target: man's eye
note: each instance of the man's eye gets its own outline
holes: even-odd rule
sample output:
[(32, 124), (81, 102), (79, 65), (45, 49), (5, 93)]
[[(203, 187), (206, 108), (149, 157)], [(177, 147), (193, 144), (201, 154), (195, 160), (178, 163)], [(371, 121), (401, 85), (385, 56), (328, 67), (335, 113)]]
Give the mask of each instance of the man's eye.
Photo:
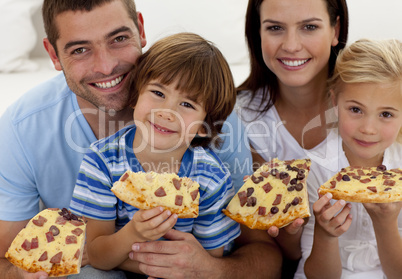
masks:
[(116, 43), (117, 42), (121, 42), (125, 40), (127, 38), (124, 36), (119, 36), (115, 38)]
[(76, 54), (81, 54), (85, 52), (87, 50), (84, 48), (80, 48), (76, 49), (71, 53)]
[(381, 117), (388, 118), (392, 117), (393, 115), (389, 112), (382, 112), (381, 115)]
[(152, 94), (153, 93), (158, 96), (164, 98), (164, 94), (159, 91), (155, 90), (152, 90)]

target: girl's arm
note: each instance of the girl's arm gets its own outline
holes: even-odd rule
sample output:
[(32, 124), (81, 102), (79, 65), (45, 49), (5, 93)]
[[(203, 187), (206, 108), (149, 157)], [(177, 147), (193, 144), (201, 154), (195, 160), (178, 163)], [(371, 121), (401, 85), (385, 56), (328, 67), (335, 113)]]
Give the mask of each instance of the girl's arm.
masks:
[(340, 278), (342, 274), (342, 266), (339, 252), (338, 237), (348, 230), (352, 220), (349, 213), (351, 208), (350, 204), (346, 204), (345, 201), (338, 201), (332, 206), (330, 202), (332, 195), (327, 193), (314, 203), (313, 210), (315, 217), (314, 237), (312, 250), (310, 255), (307, 259), (304, 268), (307, 278)]
[(394, 278), (400, 278), (402, 271), (402, 240), (398, 228), (398, 217), (402, 206), (402, 202), (393, 202), (395, 203), (379, 204), (364, 204), (365, 207), (372, 220), (377, 242), (378, 252), (383, 271), (389, 279)]

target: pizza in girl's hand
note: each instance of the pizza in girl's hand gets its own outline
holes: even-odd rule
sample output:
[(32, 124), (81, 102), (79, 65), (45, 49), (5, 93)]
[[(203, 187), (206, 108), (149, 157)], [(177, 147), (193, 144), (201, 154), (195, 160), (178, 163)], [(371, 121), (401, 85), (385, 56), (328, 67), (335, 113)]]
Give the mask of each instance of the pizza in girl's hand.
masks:
[(155, 172), (133, 172), (128, 169), (122, 176), (119, 181), (115, 182), (111, 190), (120, 200), (133, 206), (140, 209), (150, 209), (159, 206), (171, 211), (172, 213), (177, 214), (178, 218), (197, 218), (199, 210), (199, 184), (187, 177), (180, 177), (176, 174), (172, 173), (164, 173), (160, 174)]
[(387, 170), (383, 164), (377, 167), (348, 167), (344, 168), (319, 188), (319, 193), (323, 195), (326, 193), (331, 193), (334, 199), (342, 199), (350, 202), (373, 203), (384, 203), (402, 201), (402, 169), (395, 169)]
[(304, 218), (310, 216), (306, 179), (310, 168), (311, 163), (309, 159), (304, 159), (281, 161), (275, 158), (271, 161), (264, 164), (250, 176), (232, 199), (228, 205), (223, 211), (225, 214), (237, 222), (245, 225), (252, 229), (256, 229), (267, 230), (270, 226), (275, 226), (279, 228), (287, 225), (298, 218)]
[(20, 231), (14, 239), (5, 255), (8, 260), (13, 264), (22, 269), (32, 273), (43, 271), (47, 272), (50, 277), (58, 277), (73, 274), (77, 274), (80, 272), (82, 257), (84, 249), (86, 225), (84, 221), (73, 214), (64, 208), (62, 209), (55, 208), (53, 209), (45, 209), (32, 218), (27, 224), (25, 228)]

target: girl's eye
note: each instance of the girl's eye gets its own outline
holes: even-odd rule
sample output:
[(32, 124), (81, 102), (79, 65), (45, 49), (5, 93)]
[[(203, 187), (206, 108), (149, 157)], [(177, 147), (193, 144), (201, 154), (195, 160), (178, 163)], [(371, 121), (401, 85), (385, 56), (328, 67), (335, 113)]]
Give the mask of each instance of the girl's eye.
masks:
[(361, 113), (361, 110), (357, 107), (351, 107), (349, 110), (353, 113)]
[(194, 109), (194, 106), (187, 102), (182, 102), (181, 105), (185, 107)]
[(152, 90), (151, 92), (158, 96), (162, 98), (165, 98), (164, 94), (161, 92), (156, 90)]
[(317, 29), (318, 28), (317, 25), (316, 25), (311, 24), (307, 25), (303, 28), (309, 31), (313, 31)]
[(391, 118), (393, 115), (389, 112), (385, 112), (387, 111), (383, 112), (379, 115), (382, 117), (387, 118)]

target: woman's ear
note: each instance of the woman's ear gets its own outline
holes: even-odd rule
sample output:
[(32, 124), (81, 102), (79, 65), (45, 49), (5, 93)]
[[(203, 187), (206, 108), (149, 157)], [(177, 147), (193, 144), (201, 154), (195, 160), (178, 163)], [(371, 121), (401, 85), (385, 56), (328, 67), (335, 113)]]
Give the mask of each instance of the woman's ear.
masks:
[(338, 16), (336, 20), (336, 23), (334, 27), (334, 35), (331, 45), (334, 46), (338, 45), (339, 41), (340, 27), (340, 17)]

